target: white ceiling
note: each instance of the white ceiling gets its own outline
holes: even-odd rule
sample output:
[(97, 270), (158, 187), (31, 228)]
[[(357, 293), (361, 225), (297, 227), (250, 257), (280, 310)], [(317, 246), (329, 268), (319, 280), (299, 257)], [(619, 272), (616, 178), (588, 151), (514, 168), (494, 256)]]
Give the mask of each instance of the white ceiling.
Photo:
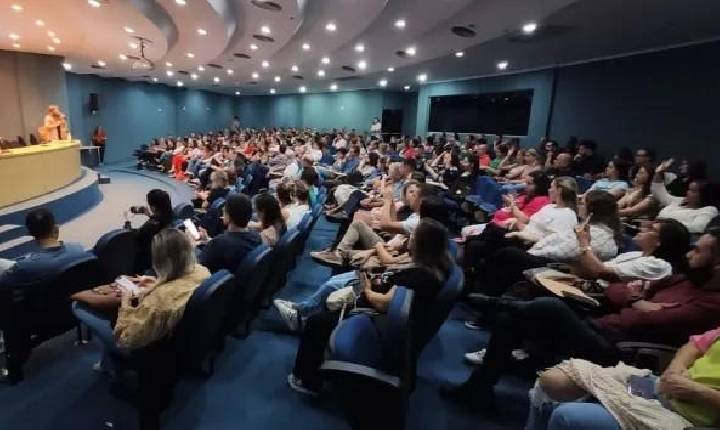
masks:
[[(60, 55), (73, 66), (71, 71), (147, 81), (157, 77), (159, 84), (175, 85), (179, 79), (186, 86), (228, 93), (267, 94), (272, 87), (279, 93), (296, 93), (301, 85), (309, 92), (325, 92), (333, 82), (341, 89), (377, 88), (379, 80), (387, 79), (389, 89), (402, 90), (405, 85), (417, 88), (416, 75), (426, 73), (429, 82), (514, 72), (705, 40), (720, 37), (720, 2), (713, 0), (272, 0), (283, 9), (277, 12), (257, 7), (249, 0), (185, 0), (186, 6), (177, 5), (176, 0), (99, 0), (101, 7), (91, 7), (87, 0), (0, 0), (0, 49)], [(129, 60), (120, 60), (119, 54), (138, 54), (128, 46), (134, 35), (152, 40), (145, 53), (156, 65), (152, 72), (132, 71)], [(468, 26), (476, 33), (472, 38), (458, 37), (449, 30), (454, 26)], [(533, 21), (539, 25), (534, 36), (523, 37), (522, 24)], [(262, 34), (261, 26), (268, 26), (274, 42), (257, 41), (252, 35)], [(417, 55), (403, 59), (395, 53), (415, 46)], [(509, 66), (505, 72), (496, 70), (496, 62), (507, 59)], [(402, 31), (393, 25), (398, 18), (405, 18), (406, 26)], [(90, 68), (100, 60), (107, 62), (103, 70)], [(353, 49), (357, 43), (363, 43), (366, 51), (359, 53)], [(55, 43), (46, 32), (53, 30), (61, 43)], [(325, 25), (334, 23), (338, 30), (328, 33)], [(367, 63), (366, 71), (356, 68), (361, 59)], [(342, 65), (354, 66), (355, 72), (343, 70)], [(249, 54), (251, 59), (238, 58), (233, 54)], [(320, 64), (323, 57), (330, 58), (330, 65)], [(303, 43), (310, 43), (310, 51), (302, 50)], [(456, 58), (455, 51), (464, 51), (463, 58)], [(325, 77), (318, 77), (318, 69), (325, 70)], [(196, 74), (197, 80), (178, 71)], [(126, 33), (124, 26), (134, 29), (134, 34)], [(198, 34), (197, 29), (207, 30), (207, 35)], [(270, 62), (268, 68), (262, 68), (262, 61)], [(290, 71), (293, 65), (298, 65), (299, 72)], [(174, 76), (168, 78), (166, 70), (174, 71)], [(206, 65), (219, 64), (222, 70)]]

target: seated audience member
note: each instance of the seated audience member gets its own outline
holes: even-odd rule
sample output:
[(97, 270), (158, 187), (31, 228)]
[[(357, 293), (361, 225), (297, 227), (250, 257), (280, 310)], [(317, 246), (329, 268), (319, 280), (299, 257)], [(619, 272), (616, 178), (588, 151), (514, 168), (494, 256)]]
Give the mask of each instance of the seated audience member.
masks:
[(304, 167), (301, 175), (300, 179), (304, 184), (308, 191), (308, 202), (310, 206), (314, 206), (317, 202), (320, 185), (320, 178), (316, 170), (312, 167)]
[(282, 181), (277, 185), (276, 189), (276, 193), (277, 199), (280, 205), (283, 218), (286, 222), (290, 216), (290, 212), (289, 208), (293, 203), (294, 185), (294, 181)]
[(205, 209), (211, 206), (214, 201), (219, 198), (226, 198), (229, 192), (229, 180), (227, 172), (220, 170), (216, 170), (211, 173), (210, 178), (211, 186), (209, 191), (200, 191), (196, 192), (196, 199), (192, 200), (195, 207)]
[(578, 152), (574, 159), (573, 168), (576, 176), (582, 176), (591, 179), (595, 178), (598, 174), (602, 173), (605, 168), (605, 163), (602, 157), (596, 153), (597, 147), (597, 143), (591, 140), (584, 140), (579, 142), (578, 147)]
[(489, 257), (486, 264), (486, 274), (483, 288), (489, 295), (499, 295), (504, 293), (514, 284), (522, 280), (524, 270), (545, 266), (552, 262), (563, 262), (572, 263), (584, 252), (592, 251), (601, 261), (606, 261), (616, 256), (622, 239), (621, 225), (618, 217), (616, 201), (611, 195), (603, 191), (591, 191), (586, 196), (588, 217), (582, 225), (578, 227), (588, 236), (585, 242), (585, 248), (581, 248), (580, 242), (573, 231), (562, 231), (547, 235), (539, 240), (527, 251), (514, 245), (499, 249)]
[[(73, 304), (73, 312), (77, 318), (91, 330), (103, 345), (102, 361), (94, 367), (98, 370), (114, 373), (115, 369), (110, 359), (110, 353), (123, 354), (130, 350), (141, 348), (161, 339), (170, 334), (182, 318), (186, 306), (195, 289), (211, 274), (206, 268), (196, 263), (193, 246), (187, 235), (175, 229), (164, 229), (152, 238), (152, 267), (157, 277), (143, 276), (133, 279), (141, 291), (138, 297), (132, 297), (132, 293), (113, 286), (102, 286), (95, 289), (117, 299), (114, 307), (106, 305), (101, 309), (96, 309), (92, 303), (84, 304), (77, 302)], [(118, 312), (114, 327), (107, 313), (108, 307)]]
[(42, 282), (50, 280), (59, 275), (61, 270), (69, 264), (87, 255), (81, 244), (59, 241), (59, 227), (55, 222), (52, 212), (45, 208), (31, 210), (26, 216), (25, 225), (29, 233), (34, 238), (34, 249), (26, 255), (16, 260), (10, 260), (0, 259), (0, 285), (21, 285)]
[(637, 171), (641, 167), (645, 167), (650, 169), (654, 169), (655, 161), (655, 154), (653, 150), (646, 148), (638, 148), (635, 152), (632, 162), (633, 164), (630, 173), (631, 177), (634, 177)]
[[(403, 221), (398, 221), (395, 206), (392, 201), (393, 195), (391, 187), (387, 187), (382, 193), (386, 203), (383, 207), (383, 211), (378, 222), (373, 222), (373, 227), (385, 233), (410, 235), (420, 221), (418, 212), (422, 198), (435, 192), (430, 185), (412, 182), (407, 184), (406, 197), (408, 207), (412, 210), (412, 214)], [(318, 251), (310, 253), (312, 257), (325, 263), (333, 265), (344, 265), (345, 261), (351, 259), (357, 245), (363, 250), (374, 248), (378, 242), (385, 242), (369, 225), (361, 221), (353, 221), (335, 250)]]
[(198, 261), (213, 273), (225, 268), (232, 273), (236, 272), (246, 255), (262, 243), (262, 239), (257, 232), (248, 230), (247, 226), (252, 216), (252, 203), (249, 197), (243, 194), (233, 194), (228, 197), (223, 208), (223, 221), (227, 227), (226, 231), (210, 240), (203, 249)]
[(720, 232), (711, 231), (700, 238), (687, 256), (689, 269), (686, 276), (673, 276), (641, 286), (636, 282), (611, 284), (605, 292), (614, 311), (604, 316), (589, 318), (579, 317), (566, 302), (558, 298), (543, 297), (529, 301), (504, 304), (505, 311), (497, 320), (479, 366), (461, 387), (445, 391), (452, 397), (472, 402), (480, 408), (492, 406), (493, 388), (510, 363), (512, 350), (520, 347), (527, 341), (556, 361), (571, 357), (586, 359), (602, 365), (615, 365), (621, 357), (615, 345), (619, 341), (644, 341), (678, 345), (686, 341), (689, 336), (716, 328), (720, 322)]
[(300, 222), (306, 214), (310, 212), (309, 197), (309, 190), (303, 181), (295, 181), (294, 188), (294, 199), (291, 205), (286, 207), (288, 211), (288, 216), (286, 219), (287, 228), (295, 228)]
[(720, 367), (720, 329), (714, 329), (698, 335), (691, 336), (688, 342), (676, 352), (674, 359), (659, 378), (649, 372), (621, 364), (614, 367), (604, 368), (580, 358), (566, 361), (542, 373), (530, 393), (531, 408), (526, 430), (546, 430), (648, 428), (684, 429), (692, 426), (715, 427), (720, 426), (720, 387), (717, 383)]
[(665, 186), (664, 180), (665, 172), (673, 162), (672, 159), (663, 162), (657, 167), (655, 177), (651, 187), (652, 194), (662, 207), (657, 216), (661, 218), (676, 219), (685, 225), (691, 233), (696, 234), (702, 233), (711, 219), (718, 215), (717, 204), (720, 192), (720, 187), (716, 184), (698, 180), (689, 184), (685, 197), (675, 197), (670, 195)]
[(633, 181), (632, 187), (618, 200), (618, 206), (620, 217), (624, 219), (649, 218), (653, 218), (657, 210), (657, 203), (651, 193), (650, 189), (655, 170), (649, 166), (642, 165), (637, 168)]
[(566, 152), (562, 152), (557, 154), (550, 167), (546, 171), (548, 175), (555, 177), (571, 177), (576, 176), (572, 165), (573, 161), (573, 157), (572, 154)]
[(658, 219), (652, 222), (647, 222), (633, 240), (640, 250), (625, 252), (608, 261), (604, 262), (596, 256), (590, 242), (589, 233), (587, 228), (576, 230), (581, 253), (574, 265), (574, 272), (580, 276), (589, 279), (601, 279), (610, 281), (629, 280), (636, 279), (653, 281), (662, 279), (673, 274), (682, 274), (686, 272), (687, 259), (686, 255), (690, 248), (690, 235), (686, 227), (676, 220), (664, 219)]
[(531, 172), (541, 171), (543, 167), (540, 157), (535, 149), (528, 149), (522, 153), (522, 158), (518, 155), (519, 162), (522, 162), (518, 166), (510, 170), (504, 177), (505, 182), (518, 183), (524, 183)]
[(697, 181), (707, 181), (707, 167), (705, 161), (694, 161), (684, 160), (680, 163), (679, 170), (676, 176), (671, 182), (667, 184), (667, 188), (670, 194), (674, 196), (682, 196), (686, 195), (690, 183)]
[(622, 197), (626, 192), (628, 188), (627, 177), (627, 166), (610, 160), (605, 170), (605, 177), (597, 180), (593, 184), (590, 188), (590, 190), (599, 190), (608, 192), (616, 198)]
[(282, 215), (279, 203), (272, 195), (265, 193), (258, 195), (255, 199), (255, 203), (257, 214), (260, 222), (255, 224), (260, 231), (260, 235), (263, 243), (269, 246), (274, 246), (286, 230), (286, 225)]
[[(448, 233), (443, 225), (433, 219), (423, 219), (411, 235), (410, 244), (410, 252), (413, 264), (407, 268), (396, 272), (389, 277), (387, 284), (375, 291), (365, 272), (361, 272), (359, 289), (362, 293), (357, 302), (358, 307), (371, 307), (379, 313), (372, 318), (382, 333), (383, 321), (397, 285), (403, 286), (416, 292), (413, 301), (411, 318), (415, 324), (422, 325), (426, 319), (436, 296), (452, 271), (453, 263), (448, 250)], [(331, 312), (320, 312), (310, 317), (301, 337), (293, 371), (288, 377), (288, 383), (294, 390), (307, 394), (316, 394), (321, 390), (323, 381), (319, 369), (324, 359), (326, 346), (333, 330), (338, 323), (340, 311)]]
[[(153, 237), (163, 229), (171, 226), (173, 219), (173, 213), (170, 198), (166, 191), (158, 189), (151, 189), (146, 196), (148, 207), (141, 207), (131, 208), (131, 211), (147, 215), (150, 218), (139, 228), (133, 230), (136, 238), (137, 248), (136, 269), (137, 273), (142, 273), (151, 267), (151, 254), (150, 250)], [(124, 229), (130, 229), (131, 225), (127, 210), (124, 214), (126, 221), (124, 225)]]

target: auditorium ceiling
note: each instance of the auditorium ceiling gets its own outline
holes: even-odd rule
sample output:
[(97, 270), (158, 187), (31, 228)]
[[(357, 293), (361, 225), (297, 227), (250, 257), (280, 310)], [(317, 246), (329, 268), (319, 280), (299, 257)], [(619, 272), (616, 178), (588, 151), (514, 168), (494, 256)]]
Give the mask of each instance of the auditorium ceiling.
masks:
[(127, 0), (1, 0), (0, 5), (0, 49), (63, 56), (65, 68), (77, 73), (148, 81), (155, 84), (199, 88), (231, 94), (277, 94), (377, 88), (413, 92), (419, 85), (463, 78), (507, 74), (699, 42), (720, 37), (720, 1), (713, 0)]

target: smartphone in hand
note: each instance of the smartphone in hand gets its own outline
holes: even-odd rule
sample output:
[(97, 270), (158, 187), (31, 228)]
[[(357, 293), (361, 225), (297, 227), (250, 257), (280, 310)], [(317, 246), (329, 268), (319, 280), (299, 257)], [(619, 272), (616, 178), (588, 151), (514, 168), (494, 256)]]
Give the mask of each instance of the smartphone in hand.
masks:
[(121, 290), (129, 292), (133, 297), (137, 297), (140, 292), (140, 287), (127, 277), (125, 276), (119, 276), (115, 281), (115, 283)]
[(183, 223), (187, 232), (189, 233), (194, 240), (200, 240), (201, 236), (200, 233), (194, 223), (189, 219), (185, 219)]

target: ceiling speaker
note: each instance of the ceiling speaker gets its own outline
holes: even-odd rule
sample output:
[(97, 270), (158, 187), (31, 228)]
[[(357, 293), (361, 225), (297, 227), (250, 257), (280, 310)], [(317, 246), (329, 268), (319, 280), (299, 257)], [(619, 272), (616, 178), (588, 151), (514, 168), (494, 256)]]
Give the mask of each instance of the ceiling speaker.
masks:
[(270, 36), (258, 34), (254, 34), (252, 37), (257, 40), (263, 42), (271, 43), (275, 41), (275, 39)]
[(451, 28), (451, 32), (455, 35), (460, 37), (469, 38), (476, 36), (476, 32), (472, 29), (466, 26), (454, 26)]
[(267, 0), (251, 0), (251, 4), (259, 8), (275, 12), (278, 12), (282, 10), (282, 9), (281, 5), (273, 1)]

